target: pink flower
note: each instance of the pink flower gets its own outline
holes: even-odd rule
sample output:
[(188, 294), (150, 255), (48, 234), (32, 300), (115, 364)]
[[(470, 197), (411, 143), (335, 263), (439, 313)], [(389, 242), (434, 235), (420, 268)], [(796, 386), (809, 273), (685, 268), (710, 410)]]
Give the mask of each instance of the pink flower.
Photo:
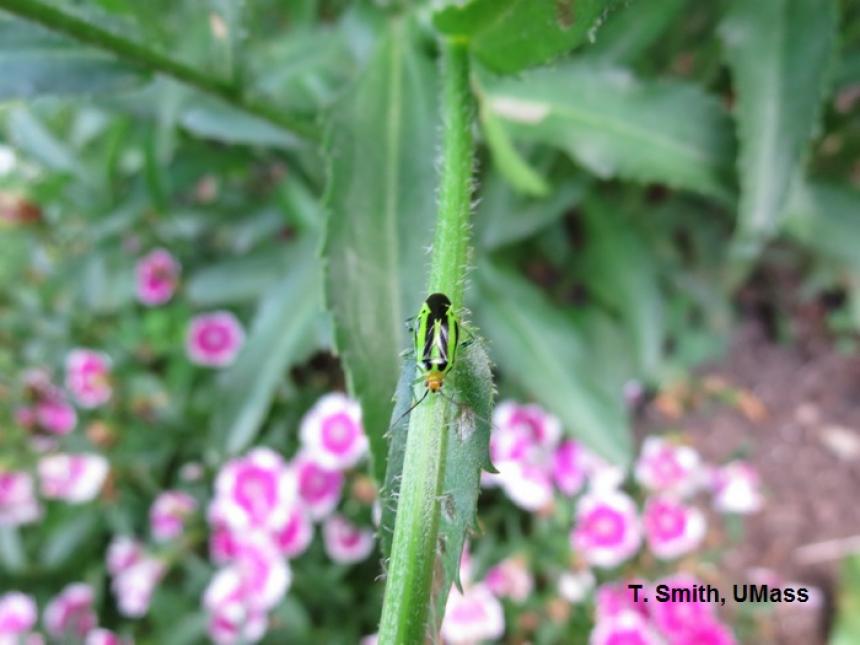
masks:
[(727, 513), (748, 514), (756, 512), (761, 509), (763, 502), (758, 474), (751, 465), (743, 461), (733, 461), (721, 467), (714, 473), (712, 481), (712, 490), (714, 494), (714, 505), (719, 511)]
[[(598, 622), (608, 618), (616, 617), (626, 612), (635, 612), (644, 618), (648, 618), (648, 611), (644, 599), (648, 593), (650, 586), (647, 582), (640, 579), (635, 579), (623, 582), (606, 583), (598, 589), (595, 598), (595, 615)], [(638, 592), (638, 600), (629, 584), (639, 584), (643, 586)]]
[(530, 512), (536, 512), (549, 506), (553, 498), (553, 489), (549, 474), (542, 467), (526, 461), (503, 461), (496, 464), (498, 472), (497, 477), (506, 495), (519, 507)]
[(153, 538), (157, 541), (167, 541), (181, 536), (184, 530), (186, 518), (196, 510), (197, 504), (192, 496), (183, 491), (163, 491), (155, 500), (150, 509), (150, 528)]
[(231, 645), (235, 643), (253, 643), (259, 641), (267, 630), (267, 617), (265, 611), (248, 603), (243, 581), (239, 571), (233, 568), (226, 568), (218, 572), (207, 587), (203, 599), (203, 604), (209, 615), (209, 636), (217, 645)]
[(662, 641), (656, 633), (640, 615), (634, 612), (626, 611), (612, 617), (600, 620), (594, 627), (589, 640), (589, 645), (661, 645)]
[(583, 458), (586, 463), (586, 468), (589, 485), (589, 489), (593, 492), (598, 492), (602, 491), (611, 492), (617, 489), (623, 484), (626, 477), (626, 473), (624, 469), (614, 464), (608, 462), (594, 453), (588, 452)]
[(520, 557), (510, 557), (502, 561), (490, 569), (485, 576), (484, 582), (491, 592), (499, 598), (509, 598), (516, 602), (522, 602), (528, 598), (534, 586), (533, 578), (524, 559)]
[(56, 454), (41, 458), (38, 464), (38, 469), (42, 493), (46, 498), (63, 500), (70, 503), (81, 503), (90, 501), (97, 496), (109, 471), (108, 461), (103, 457), (95, 454)]
[(0, 643), (15, 643), (31, 631), (35, 625), (38, 617), (38, 612), (35, 601), (29, 596), (16, 591), (12, 591), (0, 596)]
[(705, 520), (703, 514), (697, 509), (675, 501), (668, 496), (650, 498), (646, 503), (643, 514), (643, 525), (649, 548), (657, 558), (665, 560), (676, 558), (692, 551), (698, 547), (705, 535)]
[(32, 523), (41, 517), (41, 508), (35, 494), (35, 489), (32, 476), (28, 473), (21, 471), (6, 471), (0, 470), (0, 526), (15, 526)]
[(127, 569), (141, 560), (144, 555), (143, 545), (133, 538), (126, 536), (116, 536), (112, 540), (108, 547), (106, 555), (106, 567), (110, 574), (114, 576)]
[(577, 604), (583, 601), (594, 586), (595, 580), (593, 573), (589, 569), (585, 569), (580, 571), (565, 571), (559, 576), (558, 583), (558, 589), (559, 595), (570, 603)]
[(35, 406), (35, 415), (39, 426), (47, 432), (57, 435), (66, 435), (73, 431), (77, 423), (77, 414), (75, 410), (68, 402), (62, 394), (57, 394), (40, 399)]
[(560, 491), (567, 496), (572, 496), (579, 492), (583, 485), (586, 477), (587, 459), (585, 455), (585, 449), (575, 440), (565, 440), (557, 448), (553, 454), (552, 467), (553, 480)]
[(483, 583), (465, 588), (462, 594), (454, 587), (450, 590), (441, 627), (441, 635), (445, 642), (453, 645), (474, 643), (500, 639), (504, 633), (505, 625), (503, 609), (498, 600)]
[(245, 336), (243, 328), (235, 316), (230, 311), (218, 311), (196, 316), (190, 321), (186, 337), (186, 351), (191, 362), (199, 365), (213, 367), (224, 367), (232, 364), (244, 344)]
[(284, 526), (274, 532), (274, 539), (275, 545), (280, 553), (287, 558), (294, 558), (303, 553), (308, 547), (313, 537), (313, 526), (306, 510), (301, 504), (296, 504)]
[(144, 305), (151, 306), (162, 305), (171, 299), (177, 287), (181, 268), (179, 264), (171, 254), (166, 249), (155, 249), (138, 261), (136, 267), (136, 288), (138, 300)]
[(312, 519), (318, 521), (329, 515), (336, 507), (341, 497), (344, 479), (342, 472), (325, 468), (308, 456), (299, 455), (293, 460), (292, 465), (296, 473), (299, 496), (309, 513)]
[(635, 466), (634, 474), (637, 481), (649, 490), (661, 492), (671, 492), (681, 495), (686, 495), (694, 491), (698, 483), (697, 478), (700, 461), (698, 453), (690, 447), (675, 445), (662, 438), (653, 436), (645, 439), (640, 456)]
[(300, 428), (301, 441), (308, 455), (322, 466), (330, 469), (345, 470), (355, 465), (366, 454), (368, 447), (368, 441), (362, 425), (361, 409), (358, 403), (340, 393), (332, 393), (321, 397), (303, 419)]
[(242, 589), (247, 602), (254, 607), (265, 610), (272, 609), (282, 600), (292, 581), (292, 576), (290, 568), (286, 561), (277, 550), (269, 536), (258, 532), (254, 532), (238, 537), (236, 554), (230, 566), (238, 571), (242, 584)]
[(126, 568), (121, 570), (114, 578), (111, 586), (116, 599), (119, 612), (126, 617), (138, 618), (144, 616), (148, 611), (153, 593), (166, 572), (166, 565), (162, 560), (146, 555), (142, 557)]
[(374, 549), (374, 536), (372, 530), (362, 529), (353, 524), (340, 515), (335, 514), (328, 517), (323, 524), (323, 540), (326, 553), (335, 562), (343, 564), (355, 563), (366, 559)]
[(101, 406), (111, 398), (112, 390), (110, 382), (110, 359), (106, 354), (88, 349), (75, 349), (70, 352), (66, 359), (66, 386), (81, 407), (90, 408)]
[(544, 411), (540, 406), (532, 404), (523, 405), (510, 401), (503, 401), (495, 407), (493, 415), (493, 422), (498, 428), (503, 430), (509, 428), (518, 430), (525, 434), (533, 444), (544, 450), (551, 450), (555, 448), (561, 435), (561, 424), (558, 418)]
[[(652, 603), (650, 607), (652, 620), (660, 630), (668, 637), (681, 636), (690, 629), (705, 621), (712, 621), (714, 617), (714, 609), (710, 603), (686, 599), (678, 603), (672, 601)], [(701, 583), (689, 574), (680, 573), (657, 581), (654, 586), (665, 585), (671, 590), (687, 589), (691, 591)]]
[(45, 609), (43, 619), (45, 628), (49, 635), (58, 638), (82, 638), (96, 626), (97, 618), (92, 606), (93, 598), (93, 592), (91, 586), (81, 583), (74, 583), (65, 587), (59, 595), (49, 602)]
[(635, 554), (641, 544), (641, 532), (634, 502), (624, 493), (606, 490), (589, 493), (580, 500), (577, 506), (576, 521), (571, 536), (571, 546), (582, 554), (588, 563), (594, 566), (606, 568), (617, 566)]
[(115, 633), (103, 628), (97, 628), (88, 633), (84, 642), (84, 645), (125, 645), (127, 642)]
[(708, 618), (691, 623), (683, 632), (676, 634), (670, 636), (670, 645), (736, 645), (737, 641), (730, 629), (713, 618)]
[(225, 520), (218, 504), (217, 500), (209, 505), (208, 520), (210, 524), (209, 545), (210, 557), (215, 564), (225, 564), (234, 558), (237, 551), (236, 539), (233, 530)]
[(242, 529), (250, 527), (277, 528), (285, 523), (296, 500), (296, 479), (280, 456), (269, 448), (256, 448), (243, 457), (231, 460), (224, 465), (217, 476), (215, 484), (218, 512), (221, 518), (234, 529)]

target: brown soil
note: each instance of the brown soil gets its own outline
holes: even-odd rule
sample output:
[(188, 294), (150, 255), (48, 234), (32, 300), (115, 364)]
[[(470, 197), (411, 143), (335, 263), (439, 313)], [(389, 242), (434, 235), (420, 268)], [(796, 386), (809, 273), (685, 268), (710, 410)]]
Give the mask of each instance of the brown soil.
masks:
[[(860, 550), (860, 357), (839, 353), (832, 342), (817, 334), (785, 345), (770, 340), (761, 324), (749, 322), (736, 335), (728, 355), (718, 363), (704, 368), (681, 391), (660, 396), (645, 412), (641, 429), (651, 431), (668, 427), (683, 428), (706, 459), (718, 463), (742, 454), (758, 468), (767, 497), (765, 510), (747, 518), (743, 541), (725, 555), (720, 572), (727, 584), (749, 581), (750, 571), (761, 566), (775, 571), (781, 579), (817, 588), (821, 602), (782, 605), (775, 611), (756, 614), (748, 642), (813, 645), (825, 642), (837, 585), (840, 558), (847, 552)], [(721, 388), (735, 393), (730, 397), (712, 395)]]

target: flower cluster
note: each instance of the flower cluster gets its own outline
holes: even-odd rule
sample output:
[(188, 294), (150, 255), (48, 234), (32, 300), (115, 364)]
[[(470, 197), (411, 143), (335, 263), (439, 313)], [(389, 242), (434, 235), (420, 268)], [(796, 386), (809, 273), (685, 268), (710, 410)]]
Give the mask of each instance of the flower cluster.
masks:
[(367, 452), (367, 440), (362, 426), (360, 409), (355, 402), (340, 394), (329, 394), (320, 399), (304, 418), (300, 427), (301, 449), (289, 463), (269, 448), (255, 448), (245, 455), (227, 462), (216, 476), (215, 494), (207, 513), (210, 528), (210, 557), (220, 568), (212, 579), (204, 595), (203, 604), (209, 615), (209, 635), (216, 643), (253, 642), (261, 638), (267, 627), (267, 615), (282, 599), (290, 586), (292, 577), (289, 561), (301, 555), (308, 547), (313, 537), (313, 522), (322, 522), (323, 545), (328, 556), (335, 562), (346, 564), (367, 559), (374, 547), (373, 532), (335, 512), (341, 499), (347, 470), (356, 465)]
[[(700, 503), (705, 492), (710, 494), (714, 509), (727, 513), (751, 513), (761, 508), (762, 498), (757, 474), (748, 464), (738, 461), (715, 467), (704, 464), (695, 449), (657, 436), (646, 438), (629, 478), (623, 469), (610, 465), (575, 440), (563, 437), (559, 420), (534, 405), (522, 405), (508, 401), (497, 405), (490, 442), (491, 458), (499, 473), (483, 477), (485, 487), (498, 487), (517, 507), (549, 518), (552, 509), (571, 504), (573, 520), (569, 537), (574, 566), (557, 577), (558, 594), (569, 603), (579, 604), (591, 597), (597, 570), (611, 570), (633, 560), (644, 548), (657, 560), (671, 562), (698, 549), (708, 530)], [(650, 613), (626, 600), (626, 587), (605, 585), (596, 592), (596, 625), (592, 635), (592, 643), (636, 642), (657, 643), (734, 642), (731, 632), (717, 620), (708, 604), (698, 608), (697, 617), (685, 620), (682, 607), (664, 603)], [(479, 634), (482, 639), (495, 630), (494, 612), (483, 590), (497, 598), (517, 603), (530, 593), (533, 580), (523, 558), (509, 558), (489, 569), (476, 594), (451, 592), (445, 639), (453, 643), (469, 640), (456, 634)], [(479, 625), (463, 625), (469, 615)]]
[[(627, 584), (613, 583), (602, 586), (596, 593), (595, 625), (590, 638), (591, 645), (608, 645), (621, 642), (639, 643), (643, 645), (657, 645), (666, 642), (678, 645), (697, 645), (703, 643), (718, 645), (732, 645), (737, 642), (730, 629), (717, 618), (713, 604), (704, 601), (664, 602), (646, 604), (643, 599), (651, 594), (650, 586), (642, 581), (635, 581), (643, 587), (638, 591), (638, 598)], [(654, 585), (663, 584), (676, 590), (691, 589), (701, 584), (695, 577), (682, 573), (660, 579)]]
[[(94, 592), (89, 585), (82, 583), (73, 583), (68, 585), (56, 596), (47, 603), (42, 614), (42, 623), (45, 631), (51, 642), (80, 642), (86, 645), (123, 645), (127, 642), (116, 634), (106, 629), (98, 627), (98, 619), (93, 606)], [(45, 641), (43, 635), (35, 631), (38, 620), (38, 608), (34, 598), (17, 591), (11, 591), (0, 596), (0, 643), (20, 643), (24, 645), (43, 645)]]

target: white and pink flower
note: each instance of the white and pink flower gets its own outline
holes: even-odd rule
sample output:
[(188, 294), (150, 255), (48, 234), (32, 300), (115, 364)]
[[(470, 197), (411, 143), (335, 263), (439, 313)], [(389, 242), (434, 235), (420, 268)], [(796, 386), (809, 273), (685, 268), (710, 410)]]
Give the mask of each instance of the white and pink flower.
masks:
[(651, 603), (650, 611), (651, 619), (662, 633), (671, 639), (681, 636), (699, 623), (715, 621), (715, 609), (710, 603), (699, 600), (694, 600), (693, 590), (701, 584), (695, 577), (685, 573), (678, 573), (655, 582), (655, 586), (665, 585), (674, 591), (687, 589), (690, 593), (690, 597), (678, 602), (670, 600), (665, 602)]
[[(644, 618), (648, 617), (648, 607), (644, 599), (649, 595), (651, 585), (646, 581), (639, 579), (632, 579), (624, 582), (612, 582), (604, 584), (598, 589), (595, 595), (595, 617), (598, 622), (605, 619), (616, 617), (626, 612), (635, 612)], [(633, 584), (641, 585), (637, 592), (634, 592)]]
[(588, 462), (588, 458), (585, 450), (580, 443), (574, 440), (564, 440), (554, 451), (552, 461), (552, 476), (557, 488), (565, 495), (572, 496), (580, 491), (586, 479)]
[(571, 536), (571, 544), (574, 550), (582, 554), (586, 561), (593, 566), (607, 568), (619, 565), (637, 552), (641, 543), (641, 529), (633, 500), (622, 492), (611, 490), (604, 490), (590, 493), (581, 498), (577, 506), (576, 519)]
[(77, 423), (77, 413), (64, 396), (59, 394), (41, 399), (36, 403), (34, 409), (36, 421), (41, 429), (51, 434), (62, 436), (72, 433)]
[(228, 567), (218, 572), (210, 582), (204, 594), (203, 604), (209, 615), (208, 634), (217, 645), (232, 645), (238, 643), (253, 643), (259, 641), (267, 630), (267, 616), (265, 611), (248, 604), (242, 578), (238, 570)]
[(38, 612), (36, 604), (32, 597), (17, 591), (11, 591), (0, 596), (0, 643), (12, 643), (22, 642), (35, 626), (38, 618)]
[(653, 645), (662, 645), (663, 641), (649, 623), (641, 617), (637, 612), (626, 611), (614, 616), (600, 620), (596, 624), (590, 636), (589, 645)]
[(104, 404), (112, 397), (112, 388), (110, 380), (110, 371), (111, 363), (109, 357), (104, 353), (88, 349), (78, 348), (70, 352), (66, 359), (66, 387), (80, 406), (84, 408), (94, 408)]
[(308, 456), (299, 454), (291, 463), (296, 475), (299, 497), (314, 521), (319, 521), (332, 513), (340, 500), (344, 481), (343, 472), (324, 467)]
[(267, 448), (255, 448), (243, 457), (231, 460), (224, 465), (218, 474), (215, 482), (217, 515), (233, 529), (243, 529), (251, 527), (276, 529), (286, 522), (297, 498), (297, 486), (294, 474), (278, 454)]
[(498, 472), (496, 476), (508, 498), (519, 507), (530, 512), (535, 512), (548, 507), (553, 501), (553, 488), (549, 473), (542, 466), (526, 461), (507, 460), (495, 464)]
[(100, 491), (109, 471), (108, 461), (102, 456), (95, 454), (62, 454), (44, 456), (38, 463), (38, 470), (42, 493), (46, 498), (62, 500), (71, 503), (81, 503), (90, 501), (96, 497)]
[(93, 609), (93, 590), (89, 585), (82, 583), (72, 583), (64, 588), (61, 592), (49, 602), (44, 611), (43, 620), (45, 628), (48, 634), (56, 638), (81, 639), (97, 625), (97, 617)]
[(374, 546), (374, 535), (372, 530), (360, 528), (342, 516), (336, 514), (328, 517), (323, 524), (323, 541), (326, 553), (335, 562), (343, 564), (350, 564), (364, 560), (372, 553)]
[(211, 367), (224, 367), (232, 364), (235, 360), (244, 343), (245, 335), (244, 330), (237, 318), (230, 311), (217, 311), (196, 316), (190, 321), (186, 337), (186, 351), (191, 362), (199, 365)]
[(139, 559), (126, 568), (122, 569), (115, 575), (111, 586), (117, 602), (117, 606), (121, 614), (128, 617), (137, 618), (144, 616), (148, 612), (153, 593), (166, 572), (167, 568), (165, 562), (157, 558), (147, 555), (142, 555)]
[(516, 602), (523, 602), (528, 598), (534, 586), (534, 580), (524, 558), (515, 556), (507, 558), (489, 569), (484, 578), (484, 582), (491, 592), (499, 598), (508, 598)]
[(117, 634), (105, 628), (98, 628), (89, 632), (85, 638), (84, 645), (127, 645), (128, 642)]
[(512, 429), (528, 437), (529, 441), (542, 450), (550, 451), (555, 448), (561, 436), (561, 424), (558, 418), (550, 414), (537, 405), (533, 404), (521, 404), (511, 401), (503, 401), (496, 406), (493, 413), (493, 423), (500, 430)]
[(679, 495), (686, 495), (695, 491), (699, 483), (698, 476), (700, 465), (700, 458), (697, 452), (692, 448), (671, 443), (660, 437), (651, 437), (645, 438), (640, 455), (634, 470), (636, 480), (647, 489), (659, 492), (669, 492)]
[(684, 504), (664, 495), (650, 498), (645, 505), (642, 520), (644, 530), (649, 549), (658, 558), (664, 560), (673, 559), (691, 552), (699, 546), (704, 538), (706, 526), (704, 516), (700, 510)]
[(751, 465), (743, 461), (733, 461), (717, 469), (713, 474), (711, 485), (714, 496), (714, 505), (719, 511), (727, 513), (748, 514), (759, 511), (763, 505), (763, 499), (760, 488), (760, 482), (758, 474)]
[(287, 558), (294, 558), (302, 554), (309, 546), (313, 537), (313, 526), (310, 516), (302, 504), (296, 504), (293, 508), (289, 517), (283, 527), (275, 531), (273, 537), (275, 545), (280, 553)]
[(344, 470), (350, 468), (363, 458), (368, 449), (368, 440), (363, 429), (361, 409), (357, 402), (339, 393), (330, 393), (320, 398), (302, 420), (300, 428), (301, 441), (307, 455), (326, 468), (338, 470)]
[(144, 549), (142, 544), (137, 540), (131, 537), (122, 535), (114, 537), (108, 547), (105, 558), (107, 571), (114, 576), (127, 569), (139, 561), (144, 557)]
[(583, 602), (595, 585), (595, 578), (592, 572), (588, 569), (584, 569), (579, 571), (565, 571), (559, 577), (557, 585), (560, 596), (572, 604), (578, 604)]
[(41, 507), (36, 497), (34, 481), (29, 473), (21, 471), (0, 471), (0, 526), (15, 526), (32, 523), (41, 517)]
[(465, 588), (462, 594), (454, 587), (450, 590), (441, 627), (441, 635), (445, 642), (453, 645), (477, 643), (485, 641), (495, 641), (503, 636), (505, 627), (504, 614), (501, 604), (485, 584), (478, 584)]
[(183, 534), (186, 521), (190, 515), (194, 513), (197, 507), (197, 501), (190, 495), (182, 491), (171, 490), (160, 493), (151, 506), (149, 516), (151, 534), (156, 541), (165, 541), (175, 539)]
[(171, 299), (178, 285), (181, 267), (177, 260), (166, 250), (160, 248), (152, 251), (137, 262), (136, 269), (136, 291), (138, 300), (143, 304), (149, 306), (163, 305)]
[(237, 537), (237, 546), (235, 555), (229, 567), (238, 572), (242, 585), (242, 592), (247, 603), (257, 609), (266, 610), (272, 609), (282, 600), (292, 581), (291, 569), (268, 535), (254, 531)]
[(729, 627), (712, 618), (694, 622), (681, 632), (671, 636), (671, 645), (737, 645), (737, 641)]

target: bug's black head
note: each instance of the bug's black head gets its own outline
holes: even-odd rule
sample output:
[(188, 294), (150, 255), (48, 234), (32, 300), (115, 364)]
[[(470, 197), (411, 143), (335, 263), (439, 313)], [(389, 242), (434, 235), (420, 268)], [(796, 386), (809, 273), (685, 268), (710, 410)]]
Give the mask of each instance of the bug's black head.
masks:
[(426, 303), (431, 312), (431, 316), (435, 318), (441, 318), (445, 316), (451, 305), (451, 301), (445, 294), (439, 293), (433, 293), (426, 299)]

